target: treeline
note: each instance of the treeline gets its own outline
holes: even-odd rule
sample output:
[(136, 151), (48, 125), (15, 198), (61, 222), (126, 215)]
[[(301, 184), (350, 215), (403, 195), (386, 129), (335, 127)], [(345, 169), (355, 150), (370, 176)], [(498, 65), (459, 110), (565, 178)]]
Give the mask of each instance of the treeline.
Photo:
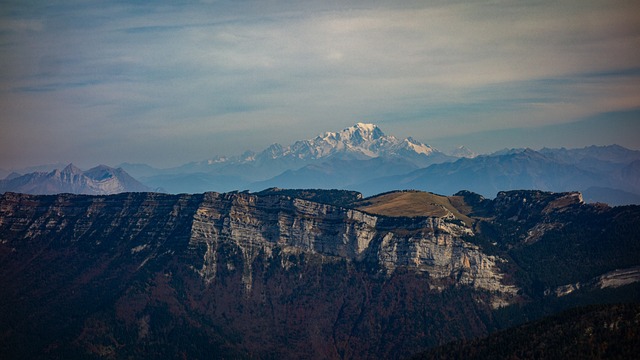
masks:
[(542, 320), (495, 333), (486, 338), (469, 341), (457, 341), (414, 356), (413, 360), (426, 359), (464, 359), (468, 360), (477, 359), (630, 359), (637, 358), (640, 351), (640, 304), (597, 305), (569, 310)]

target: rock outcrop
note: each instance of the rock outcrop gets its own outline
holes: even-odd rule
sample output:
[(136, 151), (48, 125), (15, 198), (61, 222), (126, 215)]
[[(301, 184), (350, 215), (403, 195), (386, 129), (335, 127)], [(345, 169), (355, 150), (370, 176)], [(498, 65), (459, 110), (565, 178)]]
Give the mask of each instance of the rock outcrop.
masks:
[(473, 231), (452, 217), (394, 218), (371, 215), (356, 210), (337, 207), (284, 196), (258, 196), (240, 193), (227, 194), (207, 193), (194, 218), (190, 247), (206, 247), (202, 267), (197, 270), (207, 282), (215, 278), (219, 245), (223, 243), (231, 243), (238, 247), (243, 256), (243, 281), (247, 290), (251, 289), (251, 265), (259, 255), (270, 256), (275, 246), (288, 251), (310, 252), (359, 262), (366, 261), (388, 275), (400, 267), (427, 274), (435, 287), (440, 287), (438, 280), (453, 279), (459, 283), (499, 293), (514, 294), (516, 289), (501, 283), (502, 275), (495, 262), (504, 260), (484, 254), (479, 247), (463, 240), (464, 236), (473, 236)]
[[(293, 196), (297, 193), (272, 190), (261, 194), (239, 193), (215, 193), (171, 195), (156, 193), (125, 193), (114, 195), (31, 195), (4, 193), (0, 199), (0, 358), (202, 358), (214, 355), (223, 358), (319, 358), (327, 359), (400, 358), (452, 340), (477, 338), (503, 326), (505, 313), (516, 322), (531, 315), (517, 309), (536, 304), (537, 299), (545, 299), (542, 315), (554, 300), (566, 304), (574, 295), (586, 299), (589, 291), (618, 291), (638, 283), (640, 207), (613, 208), (582, 203), (578, 193), (504, 192), (493, 201), (465, 191), (442, 201), (444, 207), (418, 216), (377, 215), (350, 207), (347, 199), (362, 200), (353, 194), (304, 190), (304, 198)], [(590, 284), (594, 285), (562, 289), (565, 284)]]
[[(132, 244), (139, 249), (159, 247), (176, 228), (189, 232), (188, 247), (193, 252), (205, 248), (201, 264), (191, 264), (207, 283), (215, 279), (219, 248), (222, 244), (235, 246), (242, 255), (243, 269), (243, 282), (247, 290), (251, 289), (251, 267), (258, 256), (270, 257), (275, 248), (288, 252), (306, 252), (358, 262), (365, 262), (387, 277), (399, 267), (426, 274), (434, 288), (441, 289), (447, 284), (455, 283), (505, 294), (514, 294), (517, 288), (501, 283), (503, 276), (496, 263), (506, 260), (484, 254), (480, 247), (464, 240), (474, 232), (452, 216), (412, 218), (376, 216), (355, 210), (279, 195), (259, 196), (243, 193), (206, 193), (202, 195), (167, 195), (154, 193), (124, 194), (113, 197), (90, 197), (67, 194), (41, 197), (8, 193), (3, 196), (0, 211), (0, 226), (5, 226), (5, 235), (18, 236), (21, 241), (63, 236), (65, 241), (77, 242), (89, 237), (100, 228), (105, 238), (112, 238), (113, 233), (120, 233), (117, 238), (140, 239)], [(183, 208), (183, 203), (191, 203), (192, 208)], [(113, 219), (107, 224), (101, 222), (108, 217)], [(103, 240), (94, 240), (97, 245)], [(151, 243), (141, 243), (142, 239)]]

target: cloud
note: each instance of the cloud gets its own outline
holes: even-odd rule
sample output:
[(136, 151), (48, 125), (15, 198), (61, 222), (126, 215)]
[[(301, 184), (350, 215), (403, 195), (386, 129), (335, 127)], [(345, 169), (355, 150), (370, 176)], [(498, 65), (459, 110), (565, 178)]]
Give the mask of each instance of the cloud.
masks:
[[(0, 104), (5, 114), (3, 128), (0, 163), (58, 161), (35, 156), (63, 157), (70, 143), (79, 148), (95, 144), (83, 161), (146, 161), (162, 166), (220, 154), (231, 154), (248, 148), (258, 150), (274, 141), (286, 143), (324, 131), (339, 129), (361, 120), (380, 122), (388, 132), (402, 136), (411, 135), (421, 140), (508, 127), (532, 127), (567, 122), (595, 114), (639, 107), (640, 91), (637, 87), (640, 64), (640, 13), (634, 1), (566, 1), (408, 2), (214, 1), (175, 6), (169, 3), (138, 5), (115, 1), (92, 5), (71, 1), (59, 1), (46, 6), (13, 2), (0, 17)], [(19, 154), (19, 147), (9, 137), (34, 145), (28, 157)]]

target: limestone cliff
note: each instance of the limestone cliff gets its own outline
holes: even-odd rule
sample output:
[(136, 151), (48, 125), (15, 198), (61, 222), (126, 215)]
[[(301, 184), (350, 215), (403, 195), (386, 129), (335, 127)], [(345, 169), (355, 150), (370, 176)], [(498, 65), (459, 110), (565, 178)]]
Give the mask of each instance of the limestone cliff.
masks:
[[(537, 314), (545, 314), (574, 300), (591, 299), (590, 292), (607, 291), (615, 302), (634, 295), (626, 289), (637, 285), (640, 248), (640, 207), (612, 207), (584, 204), (577, 193), (556, 194), (532, 191), (504, 192), (493, 201), (465, 191), (453, 197), (417, 196), (411, 192), (395, 199), (392, 214), (410, 203), (412, 215), (378, 215), (346, 206), (351, 195), (309, 190), (298, 192), (181, 194), (127, 193), (106, 196), (2, 194), (0, 201), (0, 358), (207, 358), (213, 355), (222, 358), (349, 359), (384, 358), (397, 359), (457, 339), (471, 339)], [(381, 209), (388, 205), (381, 198), (369, 200)], [(583, 284), (572, 289), (565, 289), (567, 284)]]
[(402, 267), (427, 274), (436, 288), (452, 279), (457, 283), (507, 294), (515, 293), (515, 287), (501, 284), (502, 275), (495, 263), (503, 259), (484, 254), (479, 247), (463, 240), (464, 236), (473, 236), (473, 231), (452, 217), (394, 218), (371, 215), (356, 210), (337, 207), (284, 196), (258, 196), (240, 193), (227, 194), (207, 193), (195, 214), (190, 243), (191, 248), (202, 246), (206, 249), (201, 267), (197, 270), (207, 282), (215, 278), (218, 258), (218, 248), (221, 243), (232, 243), (239, 248), (244, 258), (243, 281), (248, 291), (251, 287), (251, 265), (259, 254), (270, 255), (275, 247), (294, 252), (304, 251), (361, 262), (373, 263), (382, 271), (389, 274), (397, 268)]
[(325, 256), (370, 264), (387, 276), (400, 267), (425, 274), (429, 278), (434, 289), (441, 289), (447, 284), (462, 284), (507, 295), (515, 293), (516, 287), (502, 283), (503, 275), (496, 264), (505, 260), (484, 254), (478, 246), (465, 241), (465, 237), (473, 236), (472, 230), (451, 216), (439, 217), (398, 218), (371, 215), (360, 211), (278, 195), (263, 196), (241, 193), (190, 195), (172, 195), (149, 193), (94, 197), (65, 194), (53, 196), (33, 196), (8, 193), (3, 196), (0, 211), (0, 224), (23, 241), (33, 240), (54, 234), (72, 242), (88, 240), (99, 230), (102, 234), (91, 241), (99, 246), (103, 238), (118, 238), (130, 242), (131, 250), (137, 256), (157, 254), (165, 241), (177, 241), (170, 236), (175, 231), (188, 232), (188, 247), (193, 255), (204, 248), (200, 263), (190, 264), (207, 283), (215, 279), (220, 244), (233, 245), (241, 252), (243, 259), (243, 282), (247, 290), (251, 289), (252, 264), (258, 256), (270, 257), (274, 248), (291, 253), (308, 252)]

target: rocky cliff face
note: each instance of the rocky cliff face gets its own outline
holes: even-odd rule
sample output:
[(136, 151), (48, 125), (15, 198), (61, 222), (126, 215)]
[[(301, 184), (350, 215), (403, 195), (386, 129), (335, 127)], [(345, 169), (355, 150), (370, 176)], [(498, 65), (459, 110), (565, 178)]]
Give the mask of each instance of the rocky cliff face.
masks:
[[(399, 267), (425, 274), (433, 287), (441, 290), (447, 284), (454, 282), (506, 295), (515, 294), (516, 287), (501, 283), (503, 275), (495, 263), (506, 260), (484, 254), (479, 247), (463, 240), (464, 236), (473, 236), (473, 231), (452, 217), (399, 218), (381, 217), (354, 210), (283, 196), (258, 196), (239, 193), (172, 196), (152, 193), (123, 195), (116, 197), (85, 197), (66, 194), (48, 197), (36, 197), (9, 193), (4, 196), (1, 207), (0, 226), (10, 226), (10, 235), (22, 237), (21, 241), (65, 236), (64, 241), (77, 242), (91, 236), (100, 229), (105, 239), (120, 238), (141, 239), (133, 243), (132, 253), (143, 253), (171, 239), (167, 237), (178, 229), (188, 235), (188, 249), (192, 255), (205, 248), (201, 263), (191, 264), (207, 283), (215, 280), (220, 246), (234, 246), (242, 255), (243, 284), (249, 292), (252, 285), (252, 265), (258, 256), (271, 258), (275, 247), (286, 253), (297, 253), (307, 252), (357, 262), (365, 262), (387, 277)], [(114, 219), (108, 224), (102, 223), (109, 214)], [(183, 206), (198, 202), (197, 208)], [(104, 240), (96, 239), (95, 246)]]
[[(477, 224), (466, 224), (450, 212), (430, 217), (389, 217), (275, 193), (255, 194), (242, 193), (185, 195), (130, 193), (109, 196), (59, 195), (40, 196), (5, 193), (0, 199), (0, 344), (2, 358), (97, 357), (101, 358), (160, 357), (281, 358), (399, 358), (454, 339), (467, 339), (483, 335), (500, 326), (494, 315), (506, 306), (532, 301), (546, 289), (585, 281), (615, 270), (639, 265), (635, 227), (639, 211), (633, 207), (615, 209), (583, 205), (578, 195), (534, 192), (508, 192), (491, 201), (467, 192), (457, 198)], [(584, 222), (588, 233), (594, 233), (590, 227), (619, 223), (628, 217), (629, 221), (610, 230), (617, 241), (594, 241), (603, 257), (619, 259), (608, 263), (589, 262), (589, 254), (579, 256), (586, 273), (549, 280), (535, 265), (576, 266), (549, 261), (561, 252), (554, 248), (556, 240), (578, 232)], [(517, 272), (526, 270), (532, 280), (520, 281)], [(614, 251), (623, 251), (627, 257), (617, 256)], [(528, 237), (537, 230), (535, 241)]]
[(202, 267), (197, 270), (207, 283), (214, 279), (220, 243), (230, 243), (237, 247), (244, 257), (243, 281), (247, 290), (251, 290), (251, 266), (258, 255), (271, 256), (276, 246), (286, 252), (307, 252), (359, 262), (366, 262), (388, 275), (399, 267), (426, 274), (432, 281), (434, 287), (442, 288), (444, 279), (454, 279), (458, 283), (503, 294), (515, 294), (515, 287), (501, 284), (502, 275), (495, 262), (504, 260), (484, 254), (479, 247), (463, 240), (463, 236), (472, 236), (474, 232), (452, 217), (393, 218), (370, 215), (356, 210), (342, 208), (284, 196), (267, 196), (263, 197), (247, 194), (227, 194), (207, 193), (194, 217), (190, 247), (206, 247)]

